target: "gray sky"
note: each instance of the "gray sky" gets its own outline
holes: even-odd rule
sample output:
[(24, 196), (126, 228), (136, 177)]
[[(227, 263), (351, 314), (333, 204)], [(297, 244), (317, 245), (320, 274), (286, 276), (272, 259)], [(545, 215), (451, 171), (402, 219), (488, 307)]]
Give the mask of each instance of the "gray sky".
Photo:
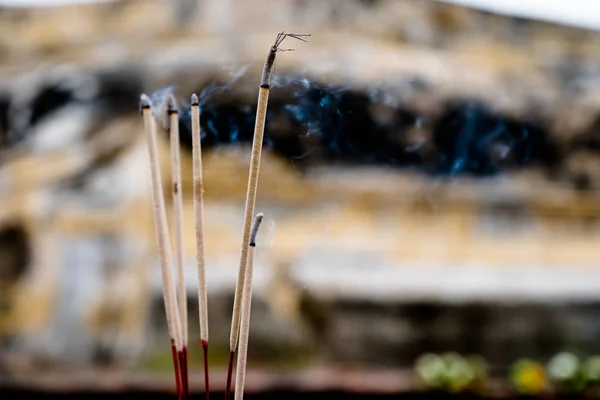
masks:
[(94, 3), (110, 1), (116, 1), (114, 0), (0, 0), (0, 6), (18, 6), (22, 7), (41, 6), (52, 6), (70, 4), (79, 4)]
[(471, 6), (498, 13), (530, 18), (537, 19), (585, 28), (600, 30), (600, 0), (438, 0), (445, 2)]

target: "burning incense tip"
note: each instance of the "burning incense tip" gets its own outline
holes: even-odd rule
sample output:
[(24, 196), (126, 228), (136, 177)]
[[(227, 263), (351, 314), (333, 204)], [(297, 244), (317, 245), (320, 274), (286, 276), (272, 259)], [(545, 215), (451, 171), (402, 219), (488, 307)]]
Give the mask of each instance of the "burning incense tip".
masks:
[(261, 78), (260, 87), (266, 89), (270, 88), (270, 82), (275, 60), (277, 52), (290, 51), (294, 49), (283, 49), (279, 48), (279, 47), (285, 39), (285, 38), (290, 37), (307, 43), (307, 39), (312, 35), (308, 34), (297, 34), (281, 32), (277, 36), (275, 41), (272, 46), (271, 46), (265, 62), (263, 72)]
[(199, 101), (198, 97), (195, 93), (191, 95), (191, 105), (193, 106), (197, 106), (199, 105)]
[(178, 112), (178, 108), (176, 100), (174, 96), (170, 94), (167, 100), (167, 112), (169, 115)]
[(256, 245), (256, 239), (257, 233), (263, 219), (264, 215), (263, 213), (258, 213), (255, 218), (251, 231), (250, 237), (249, 246), (255, 247)]
[(145, 94), (141, 94), (140, 97), (140, 102), (139, 104), (140, 110), (151, 108), (151, 101), (149, 97)]

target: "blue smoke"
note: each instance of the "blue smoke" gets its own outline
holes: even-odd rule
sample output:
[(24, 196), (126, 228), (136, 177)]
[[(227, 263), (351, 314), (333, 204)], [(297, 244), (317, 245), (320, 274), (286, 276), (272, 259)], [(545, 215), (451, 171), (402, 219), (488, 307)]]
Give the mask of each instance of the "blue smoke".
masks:
[[(421, 127), (422, 118), (411, 109), (382, 103), (365, 93), (331, 85), (324, 85), (293, 77), (277, 77), (270, 100), (264, 144), (296, 164), (300, 162), (308, 164), (320, 163), (371, 164), (417, 169), (429, 174), (452, 176), (464, 175), (489, 176), (506, 170), (549, 161), (554, 149), (543, 126), (529, 121), (518, 121), (498, 114), (480, 103), (465, 101), (448, 104), (442, 114), (430, 120), (428, 128)], [(201, 107), (201, 123), (203, 148), (236, 143), (251, 143), (257, 106), (231, 98), (231, 92), (205, 90)], [(181, 112), (182, 142), (191, 145), (189, 112)], [(393, 116), (381, 122), (373, 113), (373, 107), (387, 107)], [(429, 132), (416, 144), (408, 138), (408, 133), (415, 129)]]

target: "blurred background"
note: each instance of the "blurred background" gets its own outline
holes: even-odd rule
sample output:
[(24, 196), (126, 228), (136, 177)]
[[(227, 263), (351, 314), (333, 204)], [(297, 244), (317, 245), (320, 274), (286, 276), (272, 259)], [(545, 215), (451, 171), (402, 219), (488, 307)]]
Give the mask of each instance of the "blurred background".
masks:
[[(198, 328), (191, 172), (190, 94), (200, 95), (202, 113), (211, 376), (215, 391), (223, 388), (258, 83), (264, 58), (278, 31), (312, 33), (309, 43), (284, 42), (297, 50), (278, 55), (270, 100), (256, 210), (266, 213), (257, 248), (247, 390), (254, 393), (280, 386), (308, 391), (331, 389), (370, 393), (406, 392), (425, 387), (461, 389), (510, 387), (535, 392), (565, 388), (585, 389), (600, 378), (600, 269), (600, 33), (600, 10), (590, 2), (529, 1), (342, 0), (186, 0), (0, 1), (0, 384), (48, 391), (81, 390), (117, 391), (132, 387), (172, 391), (172, 371), (151, 202), (147, 152), (138, 105), (140, 92), (153, 93), (157, 101), (173, 91), (181, 103), (186, 282), (188, 294), (192, 390), (204, 390)], [(159, 139), (165, 186), (170, 182), (168, 136)]]

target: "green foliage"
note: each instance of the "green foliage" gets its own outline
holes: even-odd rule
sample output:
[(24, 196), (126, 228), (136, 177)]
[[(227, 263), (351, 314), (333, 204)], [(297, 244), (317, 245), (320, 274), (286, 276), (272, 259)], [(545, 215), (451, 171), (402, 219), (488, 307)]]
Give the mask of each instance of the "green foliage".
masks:
[[(551, 358), (546, 366), (534, 360), (523, 358), (512, 364), (509, 375), (510, 382), (522, 395), (539, 395), (547, 389), (554, 389), (562, 393), (574, 394), (589, 393), (593, 390), (600, 389), (600, 355), (591, 356), (583, 360), (573, 353), (567, 352), (560, 352)], [(485, 360), (478, 356), (464, 357), (455, 353), (434, 354), (427, 353), (417, 359), (414, 366), (415, 379), (423, 389), (456, 392), (482, 392), (485, 388), (488, 378), (488, 366)]]
[(482, 386), (487, 376), (487, 369), (484, 360), (480, 357), (476, 356), (465, 358), (458, 354), (454, 353), (447, 353), (442, 355), (430, 354), (425, 354), (416, 361), (415, 366), (415, 371), (416, 377), (423, 388), (430, 390), (446, 390), (454, 392), (475, 391), (479, 390)]
[(584, 373), (583, 366), (580, 360), (575, 354), (567, 352), (561, 352), (552, 357), (548, 363), (547, 368), (548, 373), (554, 385), (559, 391), (568, 392), (579, 392), (583, 390), (587, 383), (586, 374)]
[(427, 388), (432, 389), (440, 389), (444, 388), (446, 379), (445, 378), (445, 371), (446, 367), (444, 361), (441, 356), (434, 354), (426, 354), (417, 359), (415, 366), (415, 372), (420, 383)]
[(582, 371), (588, 384), (592, 386), (600, 384), (600, 355), (596, 355), (588, 358), (582, 365)]
[(547, 386), (547, 380), (545, 371), (543, 365), (533, 360), (523, 358), (516, 361), (511, 367), (510, 376), (512, 383), (521, 394), (533, 395), (541, 393)]

